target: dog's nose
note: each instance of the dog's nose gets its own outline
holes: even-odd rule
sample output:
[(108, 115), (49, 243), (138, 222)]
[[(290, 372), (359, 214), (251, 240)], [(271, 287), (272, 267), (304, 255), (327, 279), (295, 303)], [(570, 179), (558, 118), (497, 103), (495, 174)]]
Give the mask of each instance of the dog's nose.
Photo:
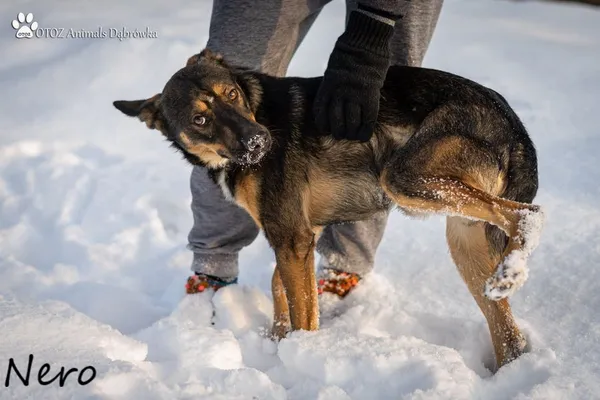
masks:
[(248, 151), (255, 151), (260, 149), (264, 147), (266, 142), (266, 135), (262, 134), (256, 134), (251, 136), (246, 140), (244, 144)]

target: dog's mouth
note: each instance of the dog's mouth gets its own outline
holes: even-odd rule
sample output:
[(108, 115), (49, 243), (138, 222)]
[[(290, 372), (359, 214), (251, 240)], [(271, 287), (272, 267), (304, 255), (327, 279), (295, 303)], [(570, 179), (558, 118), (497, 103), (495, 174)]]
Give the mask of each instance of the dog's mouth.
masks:
[(229, 154), (222, 150), (217, 151), (217, 153), (220, 157), (226, 160), (230, 160), (231, 158), (231, 156)]
[(256, 164), (261, 161), (264, 157), (266, 153), (266, 151), (262, 151), (247, 152), (237, 158), (236, 162), (241, 165), (251, 165)]

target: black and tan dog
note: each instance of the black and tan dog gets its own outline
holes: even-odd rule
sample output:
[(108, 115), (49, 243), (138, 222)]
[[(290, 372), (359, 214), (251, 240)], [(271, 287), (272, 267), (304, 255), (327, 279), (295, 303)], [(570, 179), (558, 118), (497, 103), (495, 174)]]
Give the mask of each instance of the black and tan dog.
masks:
[(488, 322), (498, 366), (503, 365), (523, 353), (526, 343), (513, 318), (507, 299), (524, 281), (527, 270), (520, 269), (536, 243), (529, 243), (526, 233), (534, 229), (539, 209), (531, 204), (538, 187), (536, 151), (524, 127), (504, 98), (492, 90), (458, 76), (435, 70), (407, 67), (391, 67), (383, 88), (379, 116), (373, 137), (366, 143), (339, 141), (317, 134), (310, 109), (321, 78), (278, 78), (228, 65), (219, 55), (206, 50), (188, 60), (188, 64), (171, 78), (162, 92), (146, 100), (113, 102), (126, 115), (139, 117), (150, 128), (159, 130), (192, 164), (206, 166), (226, 197), (246, 209), (262, 229), (275, 252), (277, 265), (273, 277), (273, 291), (275, 311), (274, 335), (284, 336), (290, 324), (292, 329), (316, 330), (318, 326), (318, 305), (314, 266), (314, 247), (321, 228), (331, 223), (361, 220), (395, 205), (409, 214), (425, 215), (434, 213), (447, 215), (447, 240), (453, 260)]

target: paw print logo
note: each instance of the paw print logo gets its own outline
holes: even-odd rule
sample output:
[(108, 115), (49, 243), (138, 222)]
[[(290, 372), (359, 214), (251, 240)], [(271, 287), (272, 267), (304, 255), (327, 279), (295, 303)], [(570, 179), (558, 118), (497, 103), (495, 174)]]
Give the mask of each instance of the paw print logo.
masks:
[(24, 13), (18, 13), (17, 19), (13, 20), (11, 24), (14, 29), (17, 30), (15, 37), (19, 39), (24, 38), (31, 38), (34, 36), (34, 32), (38, 27), (38, 23), (33, 20), (33, 13), (28, 13), (25, 17)]

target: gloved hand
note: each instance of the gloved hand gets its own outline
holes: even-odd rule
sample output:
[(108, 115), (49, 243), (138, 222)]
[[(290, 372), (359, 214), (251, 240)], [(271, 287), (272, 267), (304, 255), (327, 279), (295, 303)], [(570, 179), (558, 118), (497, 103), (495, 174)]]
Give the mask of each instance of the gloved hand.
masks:
[(376, 19), (360, 11), (352, 10), (345, 31), (338, 39), (331, 55), (321, 84), (315, 99), (313, 111), (317, 128), (323, 133), (330, 133), (337, 139), (367, 141), (371, 138), (377, 118), (379, 109), (380, 94), (390, 63), (389, 43), (394, 31), (394, 21), (387, 18)]

